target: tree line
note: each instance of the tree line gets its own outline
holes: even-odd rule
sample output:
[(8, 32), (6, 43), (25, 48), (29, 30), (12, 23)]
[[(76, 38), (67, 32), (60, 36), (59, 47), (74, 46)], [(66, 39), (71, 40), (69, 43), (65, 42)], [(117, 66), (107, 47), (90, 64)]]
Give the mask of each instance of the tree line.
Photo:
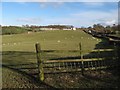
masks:
[[(58, 28), (62, 30), (64, 28), (73, 28), (73, 26), (71, 25), (53, 25), (43, 26), (29, 25), (22, 25), (22, 27), (18, 26), (1, 26), (0, 24), (0, 27), (2, 27), (2, 35), (6, 35), (7, 33), (7, 35), (12, 34), (16, 34), (25, 33), (31, 31), (32, 32), (36, 32), (41, 31), (40, 28)], [(118, 29), (120, 26), (120, 25), (116, 25), (114, 24), (111, 26), (104, 26), (100, 24), (95, 24), (92, 26), (87, 27), (75, 28), (78, 30), (94, 30), (94, 31), (108, 34), (114, 34), (119, 33), (120, 35), (119, 29)]]
[(26, 28), (15, 26), (2, 26), (2, 35), (4, 35), (17, 34), (24, 33), (28, 31)]
[(119, 29), (120, 25), (113, 24), (112, 26), (108, 25), (109, 26), (104, 26), (100, 24), (94, 24), (92, 27), (90, 26), (86, 28), (80, 28), (78, 29), (85, 30), (91, 30), (102, 33), (109, 34), (118, 34), (119, 33), (120, 35)]

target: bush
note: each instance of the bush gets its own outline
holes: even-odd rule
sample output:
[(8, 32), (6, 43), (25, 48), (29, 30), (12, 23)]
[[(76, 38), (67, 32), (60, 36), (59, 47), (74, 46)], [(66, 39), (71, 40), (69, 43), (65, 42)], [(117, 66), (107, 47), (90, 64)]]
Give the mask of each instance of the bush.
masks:
[(2, 35), (6, 35), (7, 33), (7, 35), (14, 34), (18, 34), (27, 32), (28, 30), (22, 27), (12, 26), (6, 26), (2, 27)]

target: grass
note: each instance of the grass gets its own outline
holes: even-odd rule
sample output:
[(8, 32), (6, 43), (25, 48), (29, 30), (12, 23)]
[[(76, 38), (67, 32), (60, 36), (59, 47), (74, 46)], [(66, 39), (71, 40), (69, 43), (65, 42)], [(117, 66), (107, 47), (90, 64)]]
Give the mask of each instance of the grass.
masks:
[(82, 31), (44, 31), (42, 32), (35, 33), (27, 34), (28, 33), (24, 34), (8, 35), (5, 35), (2, 37), (3, 51), (35, 51), (35, 50), (34, 46), (36, 42), (39, 42), (41, 44), (41, 48), (43, 49), (50, 50), (79, 50), (79, 42), (81, 42), (84, 49), (88, 50), (89, 49), (93, 49), (98, 42), (100, 42), (100, 40), (92, 38), (93, 37), (87, 34)]
[[(85, 53), (89, 54), (88, 50), (92, 50), (96, 48), (105, 47), (110, 47), (107, 45), (105, 46), (101, 41), (100, 39), (94, 38), (91, 36), (87, 34), (82, 31), (44, 31), (40, 32), (27, 34), (27, 33), (22, 34), (8, 35), (3, 35), (2, 40), (2, 62), (5, 66), (16, 69), (18, 71), (23, 74), (24, 73), (31, 77), (37, 78), (38, 77), (32, 74), (38, 72), (37, 69), (32, 69), (37, 67), (37, 63), (35, 51), (35, 43), (38, 42), (42, 45), (41, 46), (42, 50), (48, 50), (48, 52), (43, 52), (42, 54), (42, 58), (43, 60), (47, 60), (55, 58), (68, 57), (75, 57), (79, 56), (79, 52), (73, 52), (75, 51), (69, 52), (62, 52), (62, 50), (79, 50), (79, 42), (83, 43), (82, 44), (82, 48), (84, 55)], [(52, 86), (57, 87), (69, 87), (67, 88), (74, 87), (78, 87), (82, 88), (89, 87), (96, 87), (94, 88), (101, 87), (105, 87), (105, 84), (109, 86), (107, 87), (115, 87), (116, 85), (112, 83), (107, 83), (109, 82), (96, 80), (89, 78), (89, 79), (85, 77), (81, 76), (81, 73), (70, 74), (66, 73), (68, 74), (59, 74), (45, 75), (45, 80), (44, 82)], [(6, 79), (4, 75), (7, 75), (7, 71), (3, 68), (3, 81)], [(109, 81), (117, 81), (117, 78), (113, 79), (107, 80)], [(98, 73), (94, 78), (101, 73), (98, 71), (97, 70)], [(94, 72), (90, 74), (87, 75), (95, 74), (94, 73)], [(55, 52), (51, 52), (52, 49)], [(61, 50), (60, 52), (55, 50)], [(108, 73), (105, 74), (108, 75)], [(103, 76), (102, 80), (104, 78)], [(10, 84), (10, 82), (7, 83)], [(93, 81), (94, 83), (94, 84), (92, 83)], [(21, 77), (23, 76), (18, 76)]]
[[(94, 38), (91, 36), (87, 34), (82, 31), (43, 31), (41, 32), (28, 34), (26, 33), (22, 34), (8, 35), (3, 35), (2, 39), (2, 43), (3, 59), (3, 63), (10, 63), (12, 64), (30, 62), (36, 63), (35, 47), (35, 43), (38, 42), (40, 42), (42, 50), (79, 50), (79, 42), (83, 43), (82, 44), (82, 47), (85, 51), (94, 49), (96, 44), (99, 43), (98, 39)], [(79, 52), (50, 52), (46, 53), (43, 53), (43, 58), (48, 59), (55, 57), (75, 56), (79, 56)], [(61, 42), (58, 42), (59, 41)]]

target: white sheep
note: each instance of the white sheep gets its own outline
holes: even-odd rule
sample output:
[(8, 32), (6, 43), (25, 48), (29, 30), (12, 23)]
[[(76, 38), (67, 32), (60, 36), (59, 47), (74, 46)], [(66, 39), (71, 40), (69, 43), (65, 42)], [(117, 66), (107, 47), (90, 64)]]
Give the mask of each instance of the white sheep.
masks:
[(59, 43), (60, 41), (61, 40), (56, 41)]

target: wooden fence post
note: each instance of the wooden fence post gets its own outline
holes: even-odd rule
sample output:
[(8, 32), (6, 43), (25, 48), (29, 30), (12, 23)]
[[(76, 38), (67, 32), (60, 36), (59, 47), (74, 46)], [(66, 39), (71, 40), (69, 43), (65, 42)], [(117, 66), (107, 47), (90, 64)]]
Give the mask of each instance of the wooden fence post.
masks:
[(43, 81), (44, 79), (44, 73), (43, 66), (43, 62), (41, 58), (41, 48), (39, 43), (37, 43), (35, 44), (36, 50), (36, 54), (37, 58), (38, 68), (39, 75), (38, 75), (40, 80)]
[(99, 60), (100, 59), (100, 55), (101, 55), (100, 49), (99, 48), (97, 53), (98, 53), (98, 64), (99, 62), (98, 66), (100, 70), (100, 78), (102, 73), (101, 70), (102, 64), (101, 66), (102, 62), (101, 64), (102, 60)]
[(113, 66), (117, 66), (118, 56), (118, 52), (117, 48), (118, 50), (116, 43), (114, 41), (114, 47), (115, 59), (113, 63), (116, 64)]
[(114, 48), (115, 54), (115, 58), (116, 60), (118, 56), (117, 53), (118, 55), (117, 50), (117, 46), (115, 42), (114, 43)]
[(84, 64), (82, 52), (82, 45), (83, 44), (79, 43), (80, 55), (82, 67), (81, 70), (83, 76), (84, 74)]

